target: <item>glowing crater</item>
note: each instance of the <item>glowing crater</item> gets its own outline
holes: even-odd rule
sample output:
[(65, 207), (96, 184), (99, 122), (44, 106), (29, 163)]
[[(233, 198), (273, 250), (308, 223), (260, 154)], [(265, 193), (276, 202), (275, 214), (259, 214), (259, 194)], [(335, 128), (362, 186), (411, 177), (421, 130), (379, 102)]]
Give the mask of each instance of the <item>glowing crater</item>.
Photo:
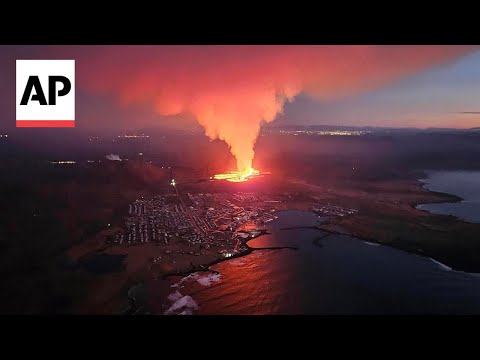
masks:
[(249, 180), (249, 179), (257, 176), (260, 175), (260, 171), (250, 168), (248, 171), (244, 172), (236, 171), (232, 171), (228, 173), (221, 174), (217, 174), (212, 178), (219, 180), (226, 180), (232, 182), (243, 182)]

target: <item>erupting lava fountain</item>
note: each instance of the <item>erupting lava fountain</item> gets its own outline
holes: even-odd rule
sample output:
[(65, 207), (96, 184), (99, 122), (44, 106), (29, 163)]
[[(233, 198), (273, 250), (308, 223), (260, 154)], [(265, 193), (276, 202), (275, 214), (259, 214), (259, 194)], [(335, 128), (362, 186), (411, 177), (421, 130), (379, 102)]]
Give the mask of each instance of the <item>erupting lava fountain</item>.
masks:
[(249, 179), (260, 175), (260, 171), (250, 168), (249, 170), (244, 172), (236, 171), (232, 171), (228, 173), (214, 175), (214, 179), (221, 180), (226, 180), (232, 182), (243, 182), (249, 180)]

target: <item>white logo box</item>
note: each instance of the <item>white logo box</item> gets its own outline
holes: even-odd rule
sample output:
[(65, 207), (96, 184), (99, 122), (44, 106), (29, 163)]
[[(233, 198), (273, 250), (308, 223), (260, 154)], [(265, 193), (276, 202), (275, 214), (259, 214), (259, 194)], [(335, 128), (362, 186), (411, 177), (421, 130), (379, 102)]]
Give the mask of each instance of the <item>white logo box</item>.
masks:
[[(16, 60), (16, 127), (75, 127), (75, 60)], [(30, 76), (38, 76), (44, 95), (48, 102), (50, 97), (49, 90), (49, 76), (64, 76), (70, 81), (71, 87), (70, 91), (64, 96), (58, 96), (58, 92), (62, 90), (62, 83), (57, 82), (56, 95), (56, 101), (55, 105), (42, 105), (39, 101), (30, 99), (37, 94), (34, 86), (29, 96), (27, 105), (20, 104), (26, 90), (27, 83)]]

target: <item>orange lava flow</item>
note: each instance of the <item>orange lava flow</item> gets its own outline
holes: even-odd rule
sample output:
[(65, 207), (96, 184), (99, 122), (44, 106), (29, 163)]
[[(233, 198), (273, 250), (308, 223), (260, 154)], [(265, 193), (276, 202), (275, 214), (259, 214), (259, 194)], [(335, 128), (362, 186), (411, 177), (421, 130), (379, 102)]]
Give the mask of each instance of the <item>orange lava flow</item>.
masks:
[(214, 175), (214, 179), (221, 180), (226, 180), (232, 182), (243, 182), (253, 177), (260, 175), (260, 171), (250, 168), (247, 172), (233, 171), (227, 173)]

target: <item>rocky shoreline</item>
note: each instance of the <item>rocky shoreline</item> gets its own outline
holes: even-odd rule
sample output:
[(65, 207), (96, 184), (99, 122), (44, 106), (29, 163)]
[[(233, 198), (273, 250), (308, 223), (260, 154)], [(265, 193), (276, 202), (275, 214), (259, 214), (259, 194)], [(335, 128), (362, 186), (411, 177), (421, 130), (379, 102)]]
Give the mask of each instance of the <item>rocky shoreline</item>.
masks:
[[(241, 240), (241, 245), (246, 247), (246, 250), (234, 253), (229, 257), (224, 257), (218, 258), (205, 264), (195, 265), (192, 262), (189, 269), (185, 271), (174, 271), (163, 273), (158, 277), (165, 280), (171, 277), (179, 276), (184, 277), (194, 273), (202, 271), (206, 272), (210, 272), (213, 274), (218, 274), (218, 272), (210, 268), (219, 263), (248, 255), (254, 251), (265, 250), (278, 250), (285, 249), (298, 250), (297, 248), (288, 246), (276, 247), (253, 248), (248, 245), (248, 242), (261, 236), (271, 234), (267, 229), (260, 229), (257, 234), (249, 238)], [(140, 300), (134, 294), (136, 287), (145, 285), (137, 283), (129, 288), (127, 295), (129, 302), (128, 308), (123, 311), (123, 315), (132, 315), (136, 314), (146, 307), (147, 307), (145, 299)], [(140, 301), (144, 304), (139, 304)]]

